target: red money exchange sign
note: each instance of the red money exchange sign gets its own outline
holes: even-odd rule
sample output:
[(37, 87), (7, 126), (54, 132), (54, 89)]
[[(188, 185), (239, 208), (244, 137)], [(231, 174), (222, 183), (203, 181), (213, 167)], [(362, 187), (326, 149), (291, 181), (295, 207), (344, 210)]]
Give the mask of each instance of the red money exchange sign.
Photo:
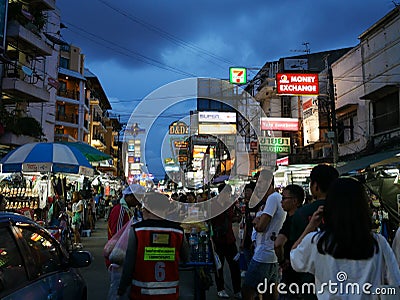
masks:
[(294, 73), (277, 73), (276, 77), (277, 87), (277, 93), (283, 95), (318, 95), (319, 91), (318, 74)]

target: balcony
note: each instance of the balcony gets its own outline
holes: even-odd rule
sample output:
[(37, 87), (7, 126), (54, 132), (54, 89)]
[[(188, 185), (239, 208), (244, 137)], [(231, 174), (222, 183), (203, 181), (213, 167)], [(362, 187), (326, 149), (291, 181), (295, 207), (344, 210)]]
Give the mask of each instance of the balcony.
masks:
[(106, 148), (105, 141), (102, 135), (98, 134), (94, 134), (92, 140), (92, 146), (93, 146), (100, 149), (105, 150)]
[(68, 89), (59, 89), (57, 92), (57, 96), (63, 97), (65, 98), (77, 100), (79, 101), (80, 93), (78, 90)]
[(6, 132), (5, 134), (0, 137), (0, 143), (2, 144), (9, 145), (20, 146), (28, 143), (39, 142), (40, 140), (39, 138), (23, 135), (18, 135), (14, 133), (10, 132)]
[(100, 115), (97, 115), (93, 116), (93, 126), (99, 126), (99, 130), (101, 130), (103, 132), (107, 132), (106, 126), (103, 120), (103, 119)]
[(76, 142), (77, 140), (75, 138), (68, 134), (56, 133), (55, 132), (54, 139), (57, 143), (57, 141)]
[(38, 29), (35, 29), (34, 25), (28, 26), (29, 23), (27, 24), (28, 28), (24, 27), (15, 20), (8, 21), (7, 34), (7, 38), (8, 42), (15, 46), (17, 45), (17, 48), (23, 52), (34, 57), (41, 56), (48, 56), (52, 55), (52, 47), (42, 38), (38, 32), (33, 33)]
[[(44, 75), (25, 66), (19, 67), (18, 62), (13, 63), (5, 64), (5, 72), (2, 83), (2, 88), (4, 93), (10, 98), (14, 98), (22, 100), (26, 100), (28, 102), (34, 102), (38, 103), (43, 102), (48, 102), (50, 99), (50, 93), (46, 90), (44, 80)], [(5, 99), (5, 103), (9, 100)]]
[(56, 119), (56, 121), (59, 121), (74, 124), (78, 124), (79, 122), (79, 116), (75, 114), (57, 114)]

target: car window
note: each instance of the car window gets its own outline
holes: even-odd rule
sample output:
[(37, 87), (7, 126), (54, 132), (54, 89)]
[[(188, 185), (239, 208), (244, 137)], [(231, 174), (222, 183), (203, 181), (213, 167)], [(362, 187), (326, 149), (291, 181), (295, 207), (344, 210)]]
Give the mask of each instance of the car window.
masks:
[(10, 291), (15, 289), (19, 286), (27, 281), (27, 275), (22, 257), (19, 249), (16, 243), (16, 240), (11, 232), (9, 227), (0, 227), (0, 297), (6, 294)]
[(61, 254), (57, 245), (50, 237), (46, 232), (32, 227), (18, 227), (22, 235), (29, 247), (34, 261), (37, 268), (37, 275), (40, 276), (52, 272), (59, 270), (61, 267)]

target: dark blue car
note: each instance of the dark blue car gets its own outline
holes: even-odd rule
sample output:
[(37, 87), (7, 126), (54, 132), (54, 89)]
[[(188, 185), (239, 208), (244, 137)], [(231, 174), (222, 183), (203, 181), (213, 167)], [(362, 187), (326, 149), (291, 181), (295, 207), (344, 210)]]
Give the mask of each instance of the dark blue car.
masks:
[(0, 212), (0, 299), (21, 299), (40, 300), (47, 299), (51, 300), (60, 299), (87, 299), (87, 286), (82, 276), (77, 268), (89, 266), (91, 262), (92, 258), (90, 253), (86, 251), (73, 251), (68, 253), (60, 244), (47, 230), (28, 218), (19, 214), (4, 212)]

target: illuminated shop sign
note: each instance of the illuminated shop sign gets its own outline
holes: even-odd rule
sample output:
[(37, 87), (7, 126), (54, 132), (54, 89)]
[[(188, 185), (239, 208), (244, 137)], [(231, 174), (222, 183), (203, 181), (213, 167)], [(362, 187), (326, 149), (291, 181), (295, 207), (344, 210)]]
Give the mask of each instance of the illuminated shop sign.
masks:
[(247, 69), (242, 67), (230, 67), (229, 72), (229, 78), (230, 83), (235, 84), (246, 84), (247, 82)]
[(198, 120), (199, 122), (214, 123), (236, 123), (236, 113), (232, 112), (199, 112), (198, 115)]
[(277, 87), (277, 93), (281, 95), (318, 95), (319, 91), (318, 74), (302, 73), (277, 73), (276, 77)]
[(289, 164), (289, 157), (287, 156), (276, 160), (276, 165), (279, 166), (288, 166)]
[(210, 124), (202, 123), (204, 124), (199, 124), (198, 129), (199, 134), (205, 134), (216, 135), (221, 134), (232, 135), (236, 134), (237, 130), (236, 129), (236, 124)]
[(188, 124), (187, 126), (184, 122), (178, 121), (180, 122), (175, 122), (169, 126), (169, 134), (172, 135), (183, 135), (188, 134)]
[(260, 150), (263, 152), (288, 153), (290, 153), (290, 138), (278, 137), (264, 137), (259, 139)]
[(298, 131), (298, 123), (299, 123), (298, 119), (294, 118), (261, 118), (261, 130), (282, 131)]

